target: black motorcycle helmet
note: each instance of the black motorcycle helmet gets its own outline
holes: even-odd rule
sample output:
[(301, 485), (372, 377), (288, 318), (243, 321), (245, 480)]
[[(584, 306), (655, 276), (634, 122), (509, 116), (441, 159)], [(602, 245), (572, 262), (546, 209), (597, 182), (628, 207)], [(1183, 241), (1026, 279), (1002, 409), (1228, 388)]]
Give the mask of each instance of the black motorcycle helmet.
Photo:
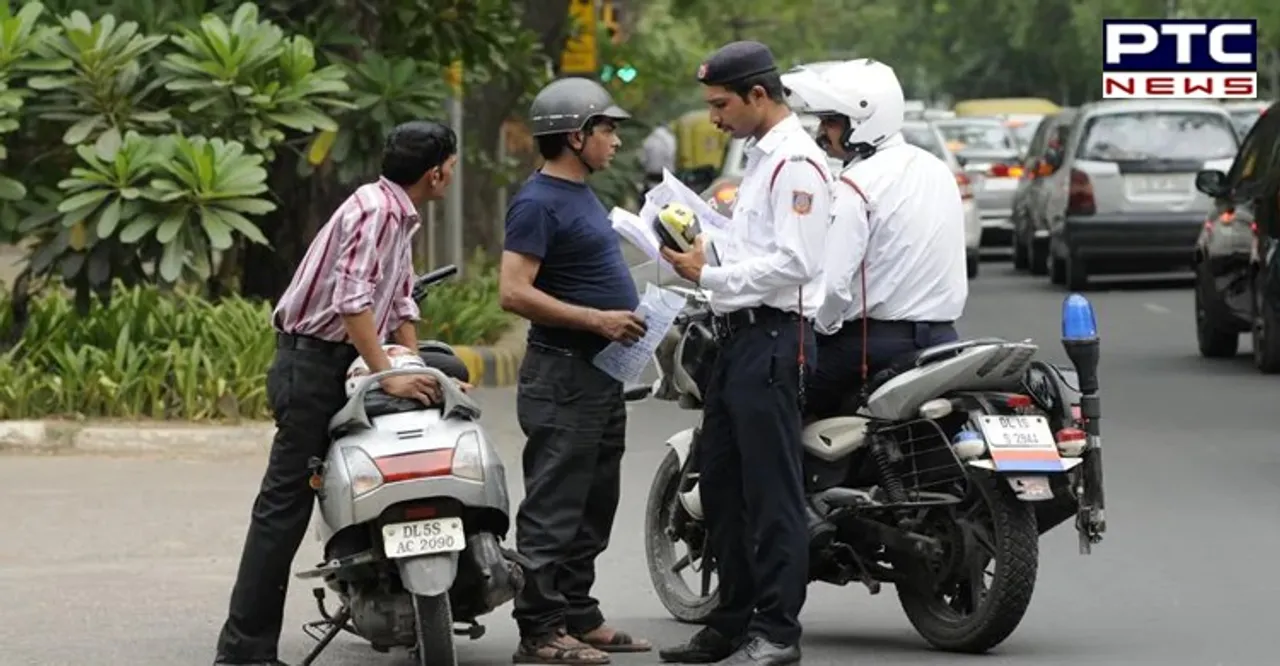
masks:
[[(529, 113), (532, 137), (537, 137), (576, 132), (588, 129), (592, 120), (602, 118), (618, 121), (630, 119), (631, 115), (616, 104), (608, 91), (597, 82), (586, 78), (571, 77), (553, 81), (537, 93), (531, 105)], [(581, 159), (580, 150), (574, 150), (575, 154)]]

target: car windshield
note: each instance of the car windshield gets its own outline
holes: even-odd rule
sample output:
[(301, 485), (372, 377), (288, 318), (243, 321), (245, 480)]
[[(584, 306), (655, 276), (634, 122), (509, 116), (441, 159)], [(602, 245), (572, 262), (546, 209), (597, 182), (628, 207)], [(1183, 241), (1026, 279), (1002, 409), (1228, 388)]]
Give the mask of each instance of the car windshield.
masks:
[(1237, 149), (1236, 132), (1226, 117), (1215, 113), (1158, 111), (1139, 113), (1120, 113), (1097, 116), (1088, 123), (1078, 155), (1081, 159), (1100, 161), (1124, 161), (1158, 159), (1187, 160), (1207, 160), (1233, 157)]
[(1033, 139), (1037, 129), (1037, 124), (1033, 122), (1022, 122), (1020, 123), (1011, 123), (1009, 129), (1014, 135), (1020, 146), (1026, 146), (1030, 144)]
[(913, 145), (929, 152), (937, 157), (946, 161), (946, 152), (937, 135), (928, 125), (908, 125), (903, 127), (903, 134), (906, 141)]
[(967, 123), (963, 122), (938, 123), (939, 129), (947, 141), (955, 145), (957, 150), (969, 149), (978, 150), (1013, 150), (1017, 148), (1013, 135), (1001, 124), (997, 122)]

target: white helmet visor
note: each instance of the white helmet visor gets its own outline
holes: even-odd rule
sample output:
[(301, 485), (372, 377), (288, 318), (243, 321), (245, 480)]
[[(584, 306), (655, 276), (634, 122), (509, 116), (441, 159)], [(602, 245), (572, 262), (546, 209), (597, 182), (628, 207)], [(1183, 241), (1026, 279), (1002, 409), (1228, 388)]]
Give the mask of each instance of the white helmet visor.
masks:
[(827, 90), (827, 86), (819, 76), (811, 70), (801, 68), (781, 75), (782, 85), (790, 91), (788, 100), (793, 109), (797, 111), (817, 115), (833, 114), (838, 113), (841, 105)]

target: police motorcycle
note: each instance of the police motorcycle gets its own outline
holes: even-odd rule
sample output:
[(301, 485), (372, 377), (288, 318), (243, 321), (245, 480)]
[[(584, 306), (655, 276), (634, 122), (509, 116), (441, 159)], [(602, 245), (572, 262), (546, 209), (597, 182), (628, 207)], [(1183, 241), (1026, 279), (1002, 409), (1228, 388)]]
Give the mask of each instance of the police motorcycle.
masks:
[[(1039, 536), (1074, 516), (1081, 552), (1087, 555), (1105, 531), (1097, 370), (1099, 341), (1092, 306), (1081, 294), (1070, 294), (1062, 309), (1062, 342), (1074, 367), (1057, 366), (1035, 358), (1037, 345), (986, 337), (941, 345), (911, 353), (871, 379), (861, 395), (852, 397), (841, 415), (806, 425), (803, 438), (810, 539), (810, 579), (840, 585), (856, 580), (874, 595), (891, 582), (910, 622), (926, 641), (942, 651), (985, 653), (1012, 634), (1028, 608), (1037, 576)], [(702, 623), (716, 605), (715, 562), (707, 549), (698, 482), (698, 425), (669, 437), (668, 452), (653, 477), (646, 508), (646, 555), (654, 589), (670, 614), (683, 622)], [(628, 391), (628, 398), (673, 401), (686, 410), (701, 410), (706, 380), (717, 349), (706, 298), (698, 290), (670, 286), (689, 300), (654, 354), (660, 378), (650, 387)]]
[[(370, 375), (362, 359), (353, 363), (347, 379), (348, 403), (329, 421), (333, 440), (326, 460), (313, 460), (312, 485), (318, 496), (317, 538), (323, 542), (324, 563), (297, 574), (299, 579), (324, 581), (314, 592), (321, 619), (303, 627), (318, 642), (301, 664), (309, 666), (340, 632), (348, 632), (369, 642), (376, 652), (408, 647), (419, 666), (456, 666), (455, 634), (477, 639), (485, 633), (476, 619), (513, 599), (523, 581), (517, 554), (499, 546), (509, 529), (509, 501), (503, 463), (478, 421), (482, 410), (443, 372), (426, 366), (419, 354), (398, 345), (386, 345), (394, 369)], [(440, 382), (442, 400), (431, 406), (385, 394), (377, 386), (382, 377), (428, 373)], [(430, 286), (458, 272), (449, 265), (417, 279), (413, 298), (421, 300)], [(418, 351), (453, 352), (447, 344), (424, 341)], [(326, 588), (336, 593), (340, 605), (332, 613), (325, 607)]]

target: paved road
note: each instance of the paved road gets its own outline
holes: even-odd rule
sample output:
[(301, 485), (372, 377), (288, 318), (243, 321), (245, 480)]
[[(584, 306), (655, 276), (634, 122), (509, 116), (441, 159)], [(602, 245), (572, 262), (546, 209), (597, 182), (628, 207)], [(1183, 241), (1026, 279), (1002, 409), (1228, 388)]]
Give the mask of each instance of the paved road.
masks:
[[(1040, 666), (1092, 663), (1111, 666), (1206, 666), (1275, 664), (1278, 582), (1272, 566), (1280, 547), (1280, 454), (1272, 426), (1280, 382), (1254, 373), (1246, 357), (1216, 363), (1195, 356), (1190, 293), (1185, 283), (1148, 285), (1096, 292), (1102, 335), (1111, 534), (1090, 559), (1079, 556), (1069, 526), (1050, 534), (1043, 543), (1040, 581), (1032, 607), (1019, 631), (983, 663)], [(207, 663), (225, 604), (261, 459), (206, 462), (145, 459), (0, 457), (0, 499), (7, 536), (0, 542), (0, 666), (115, 666)], [(648, 480), (663, 453), (662, 439), (690, 418), (661, 404), (642, 404), (633, 409), (624, 501), (612, 546), (601, 564), (600, 595), (613, 622), (664, 643), (682, 639), (690, 630), (669, 620), (649, 588), (642, 551), (642, 508)], [(858, 587), (813, 589), (805, 615), (807, 664), (950, 664), (960, 658), (929, 651), (909, 627), (890, 592), (873, 599)], [(1061, 295), (1039, 279), (1009, 276), (1004, 264), (989, 264), (975, 287), (963, 333), (1034, 338), (1060, 358), (1056, 340)], [(508, 663), (515, 634), (505, 608), (491, 619), (489, 637), (462, 646), (464, 663), (474, 665)], [(489, 427), (512, 465), (518, 449), (510, 390), (485, 392)], [(297, 660), (310, 644), (297, 627), (313, 615), (306, 585), (293, 588), (282, 657)], [(409, 663), (403, 656), (374, 655), (357, 643), (342, 638), (321, 663), (333, 666), (390, 666)], [(616, 664), (655, 664), (654, 656), (622, 656)], [(308, 540), (301, 563), (316, 560), (316, 547)]]

